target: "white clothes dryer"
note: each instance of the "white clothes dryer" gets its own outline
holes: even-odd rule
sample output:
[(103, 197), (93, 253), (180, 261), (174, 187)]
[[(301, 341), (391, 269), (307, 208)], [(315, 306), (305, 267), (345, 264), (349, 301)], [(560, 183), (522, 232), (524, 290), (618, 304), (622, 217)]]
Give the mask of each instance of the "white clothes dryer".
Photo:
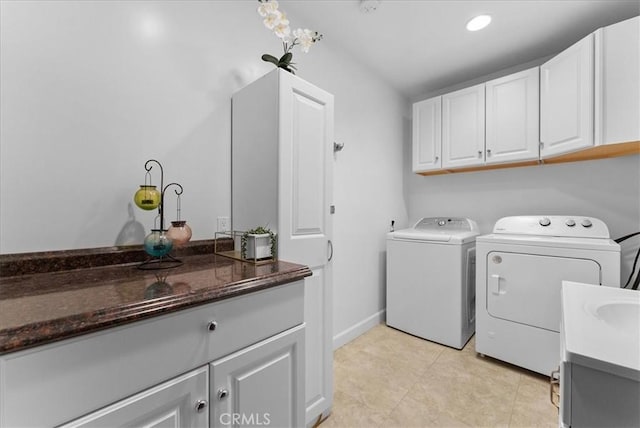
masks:
[(620, 287), (620, 246), (610, 239), (607, 226), (600, 219), (578, 216), (517, 216), (501, 218), (494, 226), (493, 233), (477, 237), (476, 242), (477, 261), (476, 292), (476, 352), (487, 355), (533, 371), (547, 375), (557, 368), (560, 360), (560, 345), (561, 285), (563, 280), (615, 287)]
[(459, 349), (463, 347), (474, 333), (475, 313), (475, 238), (479, 233), (477, 224), (472, 220), (464, 218), (433, 217), (420, 219), (412, 228), (392, 232), (387, 235), (387, 298), (386, 321), (387, 325), (425, 339)]

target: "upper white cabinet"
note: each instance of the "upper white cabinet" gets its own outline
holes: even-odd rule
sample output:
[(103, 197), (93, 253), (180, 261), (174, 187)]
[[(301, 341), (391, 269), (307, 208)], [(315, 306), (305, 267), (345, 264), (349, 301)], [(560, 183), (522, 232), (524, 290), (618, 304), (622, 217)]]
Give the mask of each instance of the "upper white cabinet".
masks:
[(485, 113), (485, 84), (481, 84), (450, 93), (442, 96), (442, 168), (452, 168), (484, 164)]
[(447, 168), (459, 168), (518, 161), (537, 160), (539, 155), (539, 67), (530, 69), (438, 97), (415, 103), (413, 107), (413, 172), (424, 172)]
[(539, 67), (531, 69), (493, 80), (486, 83), (486, 133), (485, 156), (486, 164), (491, 164), (515, 161), (535, 160), (539, 159)]
[(235, 93), (232, 99), (232, 219), (234, 230), (246, 230), (266, 224), (278, 232), (278, 254), (280, 258), (308, 266), (314, 274), (305, 279), (304, 317), (306, 326), (305, 348), (306, 384), (306, 425), (329, 414), (333, 400), (332, 271), (332, 218), (334, 103), (333, 95), (281, 69), (276, 69)]
[(442, 106), (442, 97), (439, 96), (413, 104), (413, 130), (412, 134), (413, 142), (413, 171), (416, 172), (440, 169), (442, 165), (441, 154), (442, 144), (441, 146), (442, 126), (441, 118)]
[(635, 17), (610, 26), (599, 29), (595, 34), (595, 49), (596, 57), (595, 80), (596, 84), (595, 121), (595, 135), (596, 145), (627, 142), (640, 140), (640, 17)]
[(581, 40), (542, 65), (540, 71), (540, 138), (541, 142), (540, 155), (543, 158), (573, 151), (593, 146), (594, 65), (594, 34), (590, 35)]

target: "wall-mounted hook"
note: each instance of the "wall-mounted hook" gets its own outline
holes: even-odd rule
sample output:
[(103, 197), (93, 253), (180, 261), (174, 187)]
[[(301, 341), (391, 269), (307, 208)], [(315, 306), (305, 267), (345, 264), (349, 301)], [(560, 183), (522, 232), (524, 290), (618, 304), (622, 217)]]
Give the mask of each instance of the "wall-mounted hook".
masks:
[(333, 146), (333, 148), (334, 152), (338, 152), (342, 150), (344, 147), (344, 143), (339, 143), (334, 141)]

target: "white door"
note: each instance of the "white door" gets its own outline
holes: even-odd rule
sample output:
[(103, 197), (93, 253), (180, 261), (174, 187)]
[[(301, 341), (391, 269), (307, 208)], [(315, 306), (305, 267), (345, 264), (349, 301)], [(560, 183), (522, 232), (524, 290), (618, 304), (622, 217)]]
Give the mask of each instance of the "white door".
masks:
[(412, 154), (413, 172), (419, 172), (440, 169), (442, 164), (441, 157), (441, 96), (430, 99), (413, 104), (412, 143), (413, 149)]
[(486, 164), (517, 161), (534, 160), (539, 159), (539, 67), (531, 69), (490, 81), (486, 83)]
[(561, 311), (561, 283), (565, 280), (595, 284), (600, 284), (600, 265), (592, 260), (502, 252), (489, 252), (486, 259), (487, 275), (486, 282), (487, 310), (490, 316), (552, 331), (559, 332)]
[(540, 154), (542, 158), (548, 157), (589, 147), (593, 145), (594, 129), (593, 119), (594, 111), (594, 36), (591, 34), (542, 65), (540, 71), (540, 129), (541, 145)]
[(442, 96), (442, 168), (451, 168), (478, 165), (484, 164), (485, 131), (485, 84), (481, 84), (451, 93)]
[(333, 179), (333, 96), (311, 84), (281, 72), (280, 93), (280, 151), (278, 221), (279, 257), (285, 260), (307, 265), (314, 274), (305, 280), (306, 366), (306, 384), (307, 424), (331, 408), (333, 395), (332, 334), (332, 276), (330, 259), (333, 253), (331, 212)]
[(211, 426), (216, 427), (264, 426), (283, 427), (298, 427), (304, 424), (304, 405), (299, 401), (303, 399), (301, 388), (303, 383), (302, 358), (304, 351), (304, 324), (211, 363), (210, 385), (211, 389)]
[(209, 402), (208, 391), (208, 370), (205, 366), (114, 404), (69, 423), (61, 426), (61, 428), (92, 427), (103, 427), (108, 428), (129, 426), (155, 428), (167, 428), (208, 427)]

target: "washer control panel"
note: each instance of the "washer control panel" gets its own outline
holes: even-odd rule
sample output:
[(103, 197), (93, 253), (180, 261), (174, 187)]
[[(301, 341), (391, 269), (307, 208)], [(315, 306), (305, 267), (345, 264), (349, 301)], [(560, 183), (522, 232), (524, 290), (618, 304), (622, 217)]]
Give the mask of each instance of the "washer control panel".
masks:
[(414, 225), (414, 229), (430, 231), (479, 231), (479, 229), (476, 222), (467, 218), (445, 217), (427, 217), (421, 219)]
[(496, 222), (493, 232), (503, 234), (520, 234), (550, 236), (590, 238), (610, 238), (608, 229), (605, 223), (596, 218), (583, 216), (542, 216), (515, 216), (502, 218)]

